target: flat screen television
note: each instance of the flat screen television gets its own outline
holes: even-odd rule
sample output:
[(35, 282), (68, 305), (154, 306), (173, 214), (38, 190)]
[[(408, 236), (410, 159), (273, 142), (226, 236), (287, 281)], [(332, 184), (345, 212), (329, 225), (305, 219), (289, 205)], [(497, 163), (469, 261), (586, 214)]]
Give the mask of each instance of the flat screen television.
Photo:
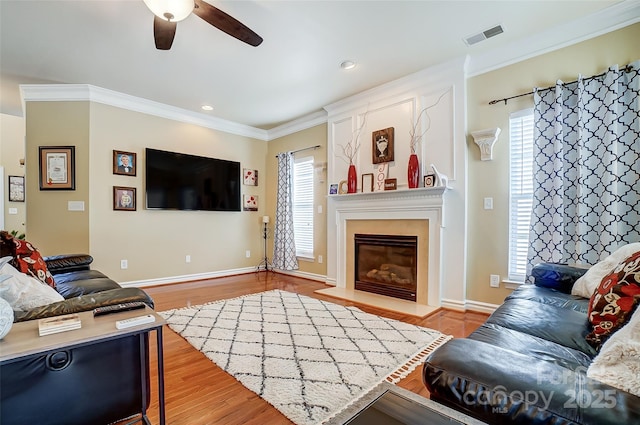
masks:
[(145, 168), (146, 184), (146, 209), (226, 211), (241, 211), (241, 182), (240, 163), (231, 161), (146, 148)]

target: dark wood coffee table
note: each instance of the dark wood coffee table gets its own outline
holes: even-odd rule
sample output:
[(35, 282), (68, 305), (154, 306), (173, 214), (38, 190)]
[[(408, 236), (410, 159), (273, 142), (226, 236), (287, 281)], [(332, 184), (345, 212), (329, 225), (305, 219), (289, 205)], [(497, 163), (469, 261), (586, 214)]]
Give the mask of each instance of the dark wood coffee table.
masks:
[(384, 382), (327, 422), (326, 425), (443, 425), (465, 424), (463, 425), (479, 425), (486, 424), (457, 411), (394, 385)]

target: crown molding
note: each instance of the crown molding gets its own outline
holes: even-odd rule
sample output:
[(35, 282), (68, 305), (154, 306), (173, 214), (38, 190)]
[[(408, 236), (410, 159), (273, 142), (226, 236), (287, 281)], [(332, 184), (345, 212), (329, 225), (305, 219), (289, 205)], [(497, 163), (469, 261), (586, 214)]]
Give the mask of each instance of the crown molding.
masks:
[(150, 115), (196, 125), (237, 135), (249, 137), (264, 141), (268, 141), (268, 131), (199, 113), (194, 112), (153, 101), (86, 84), (35, 84), (33, 85), (20, 85), (23, 107), (25, 111), (25, 102), (34, 101), (87, 101), (100, 103)]
[(267, 140), (269, 141), (295, 133), (318, 125), (326, 123), (328, 119), (327, 114), (324, 110), (322, 110), (307, 115), (268, 130)]
[(481, 55), (472, 55), (467, 71), (467, 77), (477, 76), (524, 60), (560, 49), (631, 25), (640, 21), (640, 1), (634, 0), (625, 0), (593, 14), (586, 16), (563, 25), (552, 28), (527, 38), (516, 41), (502, 48), (498, 48)]

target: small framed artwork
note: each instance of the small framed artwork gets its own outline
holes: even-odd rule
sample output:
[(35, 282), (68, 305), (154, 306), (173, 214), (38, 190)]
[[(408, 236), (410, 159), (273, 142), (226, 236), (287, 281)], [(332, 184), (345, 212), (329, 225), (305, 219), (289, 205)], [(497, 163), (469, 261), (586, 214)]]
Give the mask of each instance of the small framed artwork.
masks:
[(347, 194), (348, 192), (348, 184), (347, 180), (342, 180), (338, 185), (338, 194)]
[(243, 195), (243, 210), (246, 211), (257, 211), (258, 209), (258, 196), (254, 195), (245, 195), (247, 194)]
[(9, 202), (25, 202), (25, 190), (24, 186), (25, 184), (25, 180), (24, 176), (8, 176), (9, 192)]
[(243, 181), (244, 185), (257, 186), (258, 186), (258, 171), (256, 170), (248, 169), (244, 168), (243, 171)]
[(329, 190), (329, 194), (332, 195), (337, 194), (338, 192), (338, 184), (331, 184)]
[(372, 154), (373, 152), (372, 160), (373, 164), (387, 163), (388, 162), (394, 161), (394, 127), (390, 127), (385, 129), (374, 131), (372, 134)]
[(39, 173), (40, 181), (39, 186), (40, 190), (75, 190), (75, 146), (39, 146)]
[(384, 189), (385, 191), (392, 190), (396, 190), (397, 188), (397, 179), (395, 178), (389, 178), (384, 181)]
[(424, 187), (435, 187), (435, 174), (431, 173), (430, 174), (426, 174), (424, 177)]
[(136, 188), (132, 187), (127, 187), (113, 186), (113, 209), (123, 211), (136, 211)]
[(132, 176), (136, 176), (136, 153), (113, 150), (113, 174), (125, 175)]
[(365, 193), (369, 193), (373, 192), (374, 186), (374, 174), (372, 173), (364, 173), (366, 174), (362, 174), (361, 178), (362, 192)]

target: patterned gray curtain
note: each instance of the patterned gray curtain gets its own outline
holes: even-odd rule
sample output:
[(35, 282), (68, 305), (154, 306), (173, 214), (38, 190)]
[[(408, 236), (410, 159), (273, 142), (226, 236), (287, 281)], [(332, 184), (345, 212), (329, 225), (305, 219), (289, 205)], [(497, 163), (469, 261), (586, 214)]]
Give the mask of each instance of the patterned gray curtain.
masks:
[(542, 261), (594, 264), (623, 244), (640, 241), (640, 132), (639, 103), (640, 82), (640, 60), (621, 71), (614, 65), (603, 75), (565, 84), (559, 81), (553, 90), (534, 90), (535, 111), (534, 152), (534, 190), (527, 270), (528, 276), (533, 265)]
[(278, 153), (278, 180), (276, 212), (274, 236), (274, 248), (273, 267), (283, 270), (294, 270), (298, 269), (298, 263), (296, 255), (296, 251), (293, 226), (292, 179), (293, 171), (293, 154), (289, 152)]

